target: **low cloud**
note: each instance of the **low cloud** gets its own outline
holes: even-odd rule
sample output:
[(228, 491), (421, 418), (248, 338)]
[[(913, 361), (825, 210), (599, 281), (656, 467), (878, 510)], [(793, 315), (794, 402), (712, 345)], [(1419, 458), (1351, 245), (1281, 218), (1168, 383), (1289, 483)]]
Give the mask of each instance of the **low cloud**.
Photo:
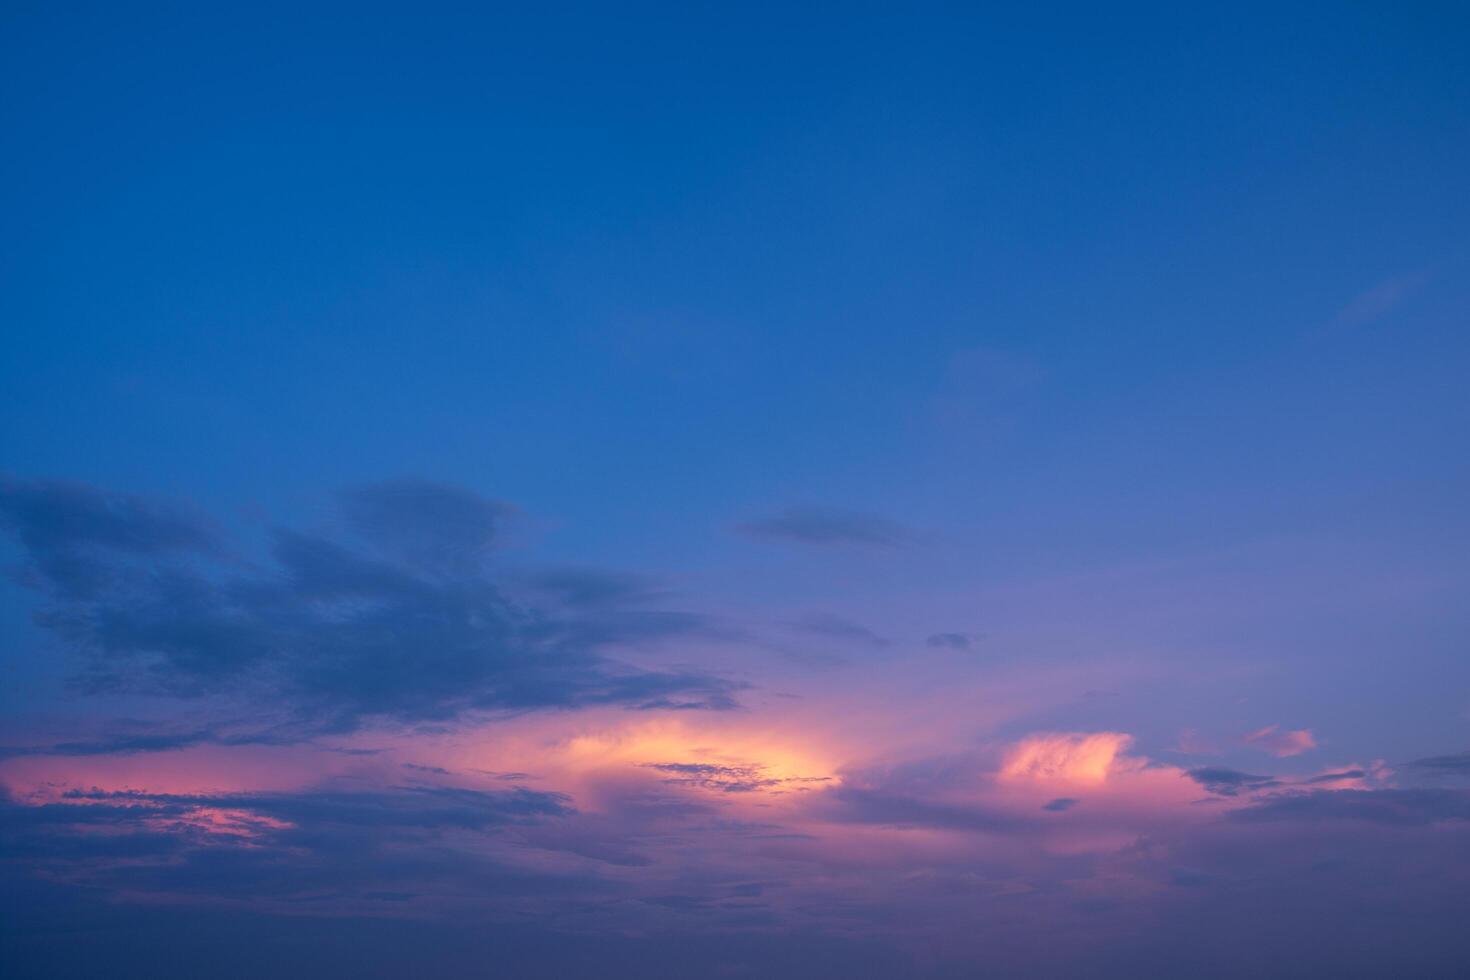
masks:
[(599, 886), (593, 879), (561, 884), (556, 874), (517, 872), (473, 841), (489, 846), (506, 834), (571, 817), (576, 813), (565, 796), (519, 789), (495, 792), (453, 788), (390, 787), (364, 791), (325, 789), (294, 793), (175, 794), (128, 791), (73, 791), (50, 803), (23, 806), (0, 798), (0, 856), (36, 869), (64, 867), (69, 880), (93, 888), (178, 900), (201, 895), (236, 903), (292, 904), (307, 901), (326, 906), (350, 907), (356, 900), (379, 900), (386, 891), (411, 897), (423, 891), (480, 900), (541, 894), (550, 888), (593, 890)]

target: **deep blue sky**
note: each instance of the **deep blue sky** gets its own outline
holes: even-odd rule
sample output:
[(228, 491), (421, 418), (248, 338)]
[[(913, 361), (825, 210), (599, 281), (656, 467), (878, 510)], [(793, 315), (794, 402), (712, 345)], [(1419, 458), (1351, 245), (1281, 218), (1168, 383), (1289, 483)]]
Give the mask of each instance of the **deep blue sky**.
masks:
[[(749, 686), (859, 699), (902, 676), (916, 685), (885, 710), (896, 730), (949, 690), (999, 683), (1026, 707), (924, 750), (936, 755), (1041, 732), (1128, 732), (1147, 756), (1190, 766), (1193, 748), (1259, 771), (1257, 729), (1308, 732), (1332, 759), (1278, 753), (1295, 772), (1460, 752), (1470, 743), (1468, 436), (1470, 429), (1470, 9), (1460, 4), (963, 7), (666, 4), (585, 6), (8, 5), (0, 13), (0, 471), (17, 481), (4, 559), (21, 581), (0, 593), (6, 735), (29, 742), (86, 718), (182, 718), (171, 701), (84, 699), (70, 687), (77, 638), (32, 620), (46, 556), (112, 545), (37, 538), (36, 519), (118, 492), (193, 509), (232, 542), (216, 576), (266, 568), (273, 527), (339, 531), (338, 490), (407, 477), (509, 503), (496, 532), (515, 581), (564, 566), (637, 572), (720, 624), (668, 656)], [(983, 661), (930, 662), (950, 630), (985, 648)]]
[[(1453, 382), (1464, 352), (1454, 316), (1467, 220), (1464, 22), (1450, 11), (1416, 7), (1397, 11), (1006, 13), (974, 18), (944, 12), (563, 10), (539, 19), (433, 11), (12, 13), (6, 32), (4, 170), (7, 454), (18, 468), (223, 501), (286, 507), (325, 484), (380, 475), (385, 466), (483, 485), (566, 519), (607, 548), (606, 528), (656, 492), (662, 519), (687, 525), (764, 500), (822, 496), (959, 517), (978, 491), (1007, 502), (1081, 479), (1105, 499), (1072, 505), (1087, 517), (1144, 483), (1176, 501), (1278, 481), (1288, 501), (1332, 483), (1436, 482), (1455, 461), (1424, 449), (1462, 420)], [(925, 439), (923, 414), (960, 351), (998, 351), (1044, 388), (1005, 441)], [(1359, 294), (1402, 275), (1430, 279), (1392, 321), (1334, 327), (1334, 317)]]

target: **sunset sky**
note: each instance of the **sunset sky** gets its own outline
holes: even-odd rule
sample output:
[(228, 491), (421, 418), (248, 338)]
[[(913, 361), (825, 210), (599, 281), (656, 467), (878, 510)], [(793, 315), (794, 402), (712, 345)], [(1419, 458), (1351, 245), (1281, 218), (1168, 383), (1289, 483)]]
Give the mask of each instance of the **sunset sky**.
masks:
[(1463, 4), (1201, 5), (439, 5), (11, 4), (0, 10), (0, 973), (9, 978), (1012, 978), (1463, 978), (1470, 949), (1470, 9)]

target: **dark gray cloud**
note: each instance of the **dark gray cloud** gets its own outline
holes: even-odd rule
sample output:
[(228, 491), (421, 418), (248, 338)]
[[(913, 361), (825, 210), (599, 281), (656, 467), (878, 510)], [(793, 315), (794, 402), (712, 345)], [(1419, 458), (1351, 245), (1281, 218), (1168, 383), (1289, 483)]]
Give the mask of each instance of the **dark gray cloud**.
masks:
[(966, 650), (971, 649), (976, 638), (972, 634), (960, 632), (943, 632), (931, 634), (926, 640), (927, 647), (939, 649)]
[(1222, 767), (1202, 767), (1188, 770), (1187, 775), (1211, 793), (1223, 796), (1236, 796), (1241, 793), (1280, 785), (1279, 781), (1272, 777), (1250, 774)]
[(1412, 761), (1408, 765), (1416, 769), (1430, 774), (1451, 776), (1456, 775), (1465, 775), (1470, 776), (1470, 752), (1459, 753), (1423, 758)]
[(506, 505), (485, 499), (470, 491), (424, 481), (401, 479), (349, 489), (339, 494), (339, 505), (349, 525), (364, 540), (407, 563), (430, 570), (463, 573), (492, 547), (501, 519), (511, 510)]
[(1051, 812), (1062, 812), (1072, 808), (1080, 802), (1077, 798), (1055, 798), (1044, 805), (1041, 809)]
[(1384, 789), (1380, 790), (1316, 790), (1276, 793), (1229, 814), (1231, 819), (1246, 822), (1268, 822), (1291, 821), (1304, 823), (1349, 821), (1395, 826), (1425, 826), (1448, 820), (1463, 821), (1470, 820), (1470, 791), (1442, 789)]
[[(235, 745), (284, 744), (294, 740), (289, 736), (266, 731), (236, 735), (224, 734), (215, 729), (197, 729), (179, 732), (148, 732), (117, 734), (84, 741), (71, 741), (24, 746), (0, 746), (0, 758), (43, 755), (56, 756), (73, 756), (124, 755), (170, 751), (206, 744)], [(373, 750), (341, 750), (346, 751), (369, 752)]]
[(28, 581), (51, 600), (36, 618), (82, 656), (81, 684), (88, 690), (142, 691), (188, 697), (218, 694), (269, 700), (323, 731), (349, 730), (368, 720), (446, 721), (468, 711), (617, 705), (629, 708), (715, 709), (732, 707), (739, 685), (695, 669), (654, 671), (630, 667), (611, 656), (614, 650), (681, 637), (726, 635), (712, 621), (692, 613), (637, 607), (628, 595), (604, 588), (591, 603), (585, 583), (578, 594), (534, 604), (512, 600), (489, 575), (484, 558), (505, 508), (461, 490), (414, 482), (384, 484), (344, 492), (340, 507), (356, 543), (282, 528), (271, 532), (270, 566), (261, 571), (218, 559), (221, 549), (202, 521), (176, 508), (73, 485), (9, 480), (0, 496), (0, 512), (30, 558)]
[(102, 492), (82, 484), (0, 477), (0, 526), (15, 534), (26, 551), (34, 573), (59, 594), (75, 600), (88, 600), (115, 583), (121, 565), (155, 558), (215, 553), (220, 543), (206, 519), (188, 507), (124, 494)]
[(794, 507), (768, 517), (738, 525), (736, 529), (753, 537), (812, 545), (854, 545), (890, 548), (912, 544), (917, 536), (909, 529), (890, 520), (874, 515), (828, 508)]

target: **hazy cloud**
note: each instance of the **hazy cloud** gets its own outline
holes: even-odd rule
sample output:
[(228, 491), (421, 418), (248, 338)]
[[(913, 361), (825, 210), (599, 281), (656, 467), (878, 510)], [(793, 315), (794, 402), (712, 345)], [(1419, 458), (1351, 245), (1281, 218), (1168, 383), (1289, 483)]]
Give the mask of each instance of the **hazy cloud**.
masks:
[(874, 515), (828, 508), (808, 507), (794, 507), (765, 518), (738, 525), (737, 529), (752, 537), (814, 545), (854, 545), (890, 548), (912, 544), (917, 538), (912, 531), (890, 520)]
[(1271, 725), (1248, 734), (1242, 738), (1244, 742), (1278, 757), (1290, 757), (1304, 753), (1317, 747), (1315, 736), (1310, 729), (1294, 730), (1283, 730), (1277, 725)]
[(878, 648), (889, 646), (890, 640), (855, 622), (830, 614), (818, 613), (803, 617), (792, 624), (794, 628), (801, 632), (842, 642)]
[(1381, 281), (1357, 296), (1340, 311), (1336, 318), (1336, 323), (1342, 326), (1362, 326), (1384, 317), (1421, 290), (1431, 280), (1433, 269), (1422, 269)]

